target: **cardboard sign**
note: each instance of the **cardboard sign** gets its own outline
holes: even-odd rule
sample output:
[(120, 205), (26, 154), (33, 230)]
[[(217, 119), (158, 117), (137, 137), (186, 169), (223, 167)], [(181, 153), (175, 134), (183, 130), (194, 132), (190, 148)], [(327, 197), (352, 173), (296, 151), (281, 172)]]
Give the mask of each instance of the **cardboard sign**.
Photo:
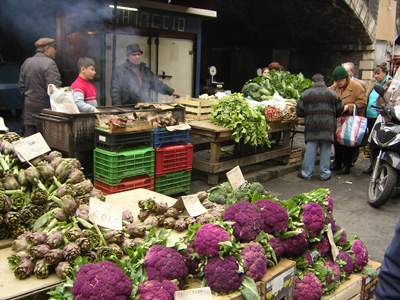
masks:
[(191, 195), (179, 197), (177, 201), (173, 206), (174, 207), (180, 211), (184, 209), (188, 212), (190, 216), (194, 217), (198, 216), (207, 212), (207, 210), (200, 202), (197, 194), (193, 194)]
[(380, 0), (379, 3), (378, 15), (376, 29), (376, 39), (389, 41), (393, 41), (397, 38), (395, 36), (396, 20), (397, 2), (394, 0)]
[(118, 230), (122, 230), (122, 216), (123, 208), (106, 203), (99, 200), (95, 198), (90, 198), (89, 203), (89, 213), (93, 218), (97, 225), (107, 228), (112, 229)]
[(231, 185), (233, 190), (235, 190), (245, 183), (245, 180), (243, 175), (239, 166), (237, 166), (234, 168), (226, 173), (228, 180)]
[(41, 134), (42, 133), (37, 133), (30, 136), (19, 140), (12, 143), (14, 147), (21, 162), (25, 162), (25, 160), (29, 160), (28, 161), (48, 152), (52, 150), (50, 148)]
[(199, 300), (212, 300), (213, 298), (211, 293), (211, 289), (208, 287), (203, 287), (205, 288), (200, 288), (187, 290), (177, 291), (174, 294), (174, 299), (177, 300), (177, 299), (184, 300), (190, 300), (194, 299)]
[(327, 231), (327, 236), (331, 246), (331, 251), (333, 260), (336, 261), (336, 259), (339, 253), (339, 251), (335, 243), (331, 226), (331, 224), (329, 224), (329, 227)]

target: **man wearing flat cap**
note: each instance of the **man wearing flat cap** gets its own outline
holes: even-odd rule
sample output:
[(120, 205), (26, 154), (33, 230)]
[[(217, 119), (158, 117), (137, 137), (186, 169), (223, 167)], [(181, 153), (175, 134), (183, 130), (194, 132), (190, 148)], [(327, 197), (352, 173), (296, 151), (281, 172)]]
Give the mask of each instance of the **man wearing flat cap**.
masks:
[(61, 86), (61, 76), (57, 66), (54, 60), (55, 58), (56, 49), (55, 40), (50, 38), (41, 38), (35, 42), (36, 50), (36, 54), (33, 56), (25, 60), (20, 69), (19, 88), (24, 100), (24, 115), (25, 137), (35, 134), (37, 132), (36, 121), (33, 116), (33, 115), (41, 113), (43, 108), (50, 108), (50, 101), (47, 92), (47, 88), (49, 84), (53, 84), (58, 87)]
[[(348, 73), (342, 65), (335, 68), (332, 77), (334, 83), (330, 88), (338, 93), (344, 105), (344, 110), (343, 115), (353, 115), (354, 110), (356, 109), (357, 115), (363, 116), (367, 103), (367, 97), (364, 88), (357, 82), (350, 78)], [(347, 147), (336, 143), (334, 146), (335, 150), (335, 160), (330, 170), (337, 170), (336, 174), (339, 175), (349, 174), (355, 152), (359, 151), (359, 147)]]
[(129, 44), (126, 49), (126, 53), (127, 59), (125, 63), (117, 67), (112, 73), (110, 94), (112, 99), (112, 105), (118, 105), (135, 104), (141, 102), (151, 102), (150, 89), (158, 93), (175, 96), (179, 98), (180, 94), (174, 91), (174, 89), (163, 83), (141, 60), (143, 52), (138, 44)]

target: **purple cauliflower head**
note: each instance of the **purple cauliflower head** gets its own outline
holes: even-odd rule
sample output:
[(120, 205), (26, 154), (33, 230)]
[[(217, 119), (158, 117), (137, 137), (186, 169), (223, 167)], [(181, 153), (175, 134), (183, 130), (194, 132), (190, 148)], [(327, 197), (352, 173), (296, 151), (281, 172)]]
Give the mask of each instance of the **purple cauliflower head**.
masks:
[(295, 284), (294, 289), (293, 300), (317, 300), (321, 299), (323, 293), (322, 290), (322, 282), (311, 272), (304, 273), (302, 282), (299, 277), (295, 275)]
[(313, 259), (309, 251), (305, 251), (304, 256), (305, 260), (308, 262), (309, 266), (310, 267), (311, 267), (315, 264), (314, 263)]
[(152, 280), (139, 284), (137, 294), (135, 295), (140, 295), (139, 300), (156, 300), (160, 299), (167, 300), (174, 300), (174, 293), (179, 290), (178, 286), (174, 283), (168, 280), (161, 280), (163, 281), (155, 280)]
[(368, 263), (368, 252), (366, 246), (360, 240), (356, 239), (355, 239), (352, 245), (351, 250), (354, 255), (354, 260), (353, 258), (354, 265), (354, 269), (357, 271), (361, 271)]
[(329, 258), (327, 259), (326, 260), (326, 264), (322, 264), (328, 269), (329, 268), (332, 272), (330, 277), (329, 273), (329, 269), (328, 272), (326, 275), (326, 285), (328, 285), (334, 282), (337, 282), (339, 286), (340, 282), (340, 268), (337, 263), (330, 258)]
[(303, 205), (302, 221), (309, 234), (310, 237), (315, 237), (323, 230), (325, 223), (325, 213), (321, 206), (317, 203), (313, 202)]
[(195, 250), (192, 245), (188, 244), (190, 243), (186, 243), (184, 244), (188, 247), (186, 249), (181, 252), (185, 260), (186, 264), (188, 268), (189, 274), (194, 274), (192, 275), (199, 273), (198, 268), (200, 261), (198, 258), (192, 258), (191, 254), (195, 252)]
[(233, 226), (234, 228), (233, 233), (236, 239), (243, 242), (249, 242), (254, 240), (258, 236), (262, 229), (264, 224), (263, 220), (260, 213), (254, 205), (247, 201), (240, 201), (229, 206), (224, 213), (223, 216), (225, 220), (235, 222)]
[(129, 298), (132, 290), (132, 284), (129, 279), (117, 264), (107, 261), (99, 261), (101, 262), (87, 264), (82, 267), (78, 272), (71, 291), (75, 299), (85, 300), (94, 299), (108, 299), (125, 300)]
[[(337, 245), (342, 246), (346, 245), (347, 243), (347, 234), (345, 230), (343, 230), (341, 234), (339, 239), (336, 242)], [(335, 231), (334, 231), (335, 233), (340, 231), (341, 229), (342, 228), (338, 225), (335, 226)]]
[(209, 223), (211, 224), (206, 224), (201, 226), (197, 231), (194, 240), (193, 244), (197, 253), (204, 256), (217, 256), (220, 249), (219, 243), (231, 240), (230, 239), (230, 234), (221, 227), (213, 223)]
[(247, 244), (246, 243), (240, 254), (243, 261), (244, 266), (247, 268), (245, 273), (248, 277), (252, 278), (255, 282), (260, 281), (265, 274), (267, 270), (267, 258), (265, 255), (265, 251), (263, 247), (258, 243), (254, 242), (251, 242)]
[(314, 245), (317, 250), (322, 257), (329, 257), (331, 252), (331, 246), (328, 238), (326, 234), (324, 234), (322, 238), (319, 242), (315, 242)]
[(178, 251), (173, 248), (169, 248), (164, 246), (158, 245), (153, 245), (145, 256), (144, 266), (146, 267), (146, 273), (149, 280), (170, 280), (177, 279), (179, 282), (179, 287), (182, 288), (184, 284), (185, 279), (188, 274), (188, 268), (184, 258)]
[(327, 212), (328, 212), (332, 213), (333, 211), (333, 200), (329, 194), (327, 196)]
[(273, 248), (277, 262), (279, 262), (282, 257), (283, 257), (284, 252), (284, 248), (282, 242), (279, 238), (280, 237), (270, 236), (268, 241), (269, 245)]
[(296, 230), (300, 231), (300, 233), (292, 237), (282, 240), (282, 244), (284, 249), (284, 256), (287, 257), (297, 257), (303, 255), (306, 250), (308, 249), (309, 245), (309, 243), (306, 231), (301, 227), (297, 227)]
[(353, 271), (354, 265), (354, 264), (352, 259), (350, 255), (346, 252), (342, 250), (339, 250), (338, 259), (343, 261), (344, 263), (341, 267), (345, 274), (346, 279)]
[(235, 256), (228, 256), (221, 259), (218, 255), (209, 259), (207, 264), (204, 268), (204, 272), (206, 283), (213, 291), (220, 293), (228, 293), (237, 290), (240, 286), (243, 280), (243, 274), (237, 273), (239, 267), (236, 260)]
[(263, 230), (268, 233), (282, 233), (286, 231), (288, 226), (289, 217), (287, 212), (280, 203), (277, 202), (270, 199), (260, 199), (253, 204), (259, 209), (261, 214), (264, 224)]

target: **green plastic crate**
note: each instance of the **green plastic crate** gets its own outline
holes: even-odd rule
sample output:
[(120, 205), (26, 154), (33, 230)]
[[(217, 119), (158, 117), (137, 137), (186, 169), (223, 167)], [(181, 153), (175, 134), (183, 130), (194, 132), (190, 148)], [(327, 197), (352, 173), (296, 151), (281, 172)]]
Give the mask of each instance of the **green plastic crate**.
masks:
[(113, 152), (97, 148), (94, 149), (94, 179), (98, 180), (105, 183), (113, 185), (119, 184), (124, 178), (140, 175), (147, 175), (154, 178), (155, 155), (153, 147), (141, 145), (128, 150), (122, 150), (115, 152)]
[(190, 193), (191, 179), (191, 171), (181, 170), (183, 171), (179, 171), (168, 173), (163, 176), (159, 177), (155, 177), (154, 191), (166, 195), (171, 195), (180, 193), (184, 193), (188, 194)]

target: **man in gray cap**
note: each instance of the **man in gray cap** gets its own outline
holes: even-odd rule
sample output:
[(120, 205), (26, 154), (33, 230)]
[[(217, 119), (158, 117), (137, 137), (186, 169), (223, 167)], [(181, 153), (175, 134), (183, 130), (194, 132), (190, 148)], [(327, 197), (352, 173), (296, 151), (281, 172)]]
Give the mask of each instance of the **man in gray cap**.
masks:
[(47, 92), (47, 86), (52, 83), (58, 87), (61, 86), (61, 76), (57, 66), (54, 60), (55, 59), (56, 47), (55, 40), (50, 38), (41, 38), (35, 42), (36, 50), (36, 54), (33, 56), (25, 60), (20, 69), (19, 88), (22, 94), (24, 101), (24, 115), (25, 137), (29, 136), (37, 132), (36, 121), (32, 115), (41, 113), (43, 108), (50, 108), (50, 101)]
[(125, 63), (117, 67), (112, 73), (110, 94), (112, 99), (112, 105), (118, 105), (135, 104), (141, 102), (151, 102), (150, 90), (153, 90), (158, 93), (175, 96), (179, 98), (180, 94), (174, 91), (174, 89), (163, 83), (145, 64), (141, 62), (141, 57), (143, 53), (138, 44), (127, 45), (126, 52), (127, 59)]

